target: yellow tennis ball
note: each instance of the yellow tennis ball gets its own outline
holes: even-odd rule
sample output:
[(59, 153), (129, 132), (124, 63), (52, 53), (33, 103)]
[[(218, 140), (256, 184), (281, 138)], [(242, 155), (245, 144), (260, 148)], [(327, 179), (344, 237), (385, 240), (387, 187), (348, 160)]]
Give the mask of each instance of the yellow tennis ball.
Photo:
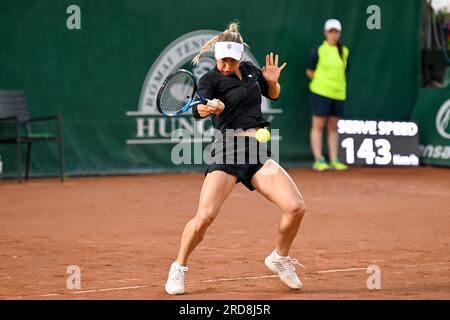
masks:
[(264, 128), (261, 128), (256, 131), (256, 136), (257, 141), (264, 143), (268, 142), (270, 139), (270, 131)]

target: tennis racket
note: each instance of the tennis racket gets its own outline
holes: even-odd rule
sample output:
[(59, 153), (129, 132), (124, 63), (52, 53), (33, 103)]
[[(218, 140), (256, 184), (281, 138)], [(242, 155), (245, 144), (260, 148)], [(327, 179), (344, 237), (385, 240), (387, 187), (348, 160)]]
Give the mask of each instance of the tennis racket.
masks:
[(177, 116), (187, 111), (192, 107), (199, 104), (214, 106), (217, 106), (214, 102), (205, 98), (198, 94), (197, 89), (197, 84), (193, 74), (186, 70), (180, 69), (168, 76), (164, 81), (157, 95), (157, 107), (159, 112), (166, 116)]

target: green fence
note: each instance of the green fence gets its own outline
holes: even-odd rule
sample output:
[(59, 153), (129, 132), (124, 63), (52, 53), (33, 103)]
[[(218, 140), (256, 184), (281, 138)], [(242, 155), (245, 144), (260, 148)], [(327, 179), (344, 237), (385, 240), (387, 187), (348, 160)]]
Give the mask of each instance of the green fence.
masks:
[[(347, 118), (382, 119), (409, 119), (419, 85), (421, 1), (400, 1), (329, 0), (313, 1), (275, 1), (262, 0), (230, 2), (216, 1), (80, 0), (76, 1), (54, 0), (20, 0), (0, 2), (0, 89), (25, 88), (32, 116), (59, 114), (63, 117), (63, 129), (67, 175), (108, 174), (192, 170), (202, 170), (203, 166), (185, 165), (175, 166), (170, 160), (170, 151), (173, 146), (168, 139), (171, 129), (182, 127), (194, 131), (209, 127), (209, 123), (195, 124), (190, 116), (167, 120), (156, 114), (153, 107), (154, 85), (159, 71), (184, 65), (200, 41), (211, 35), (210, 30), (222, 30), (228, 22), (236, 18), (241, 22), (243, 35), (255, 59), (262, 65), (265, 53), (275, 50), (288, 65), (281, 78), (282, 96), (279, 101), (264, 105), (265, 115), (272, 120), (272, 128), (281, 129), (280, 160), (283, 165), (292, 166), (309, 164), (311, 157), (308, 140), (310, 121), (309, 116), (307, 82), (305, 72), (311, 48), (323, 41), (322, 27), (325, 20), (332, 17), (341, 20), (343, 27), (342, 41), (350, 48), (350, 65), (347, 101), (345, 111)], [(56, 175), (58, 171), (57, 147), (41, 145), (33, 149), (32, 175)], [(14, 147), (0, 146), (6, 176), (13, 176), (16, 170)], [(81, 30), (69, 30), (66, 25), (68, 5), (77, 4), (81, 10)], [(366, 25), (369, 15), (366, 11), (369, 5), (377, 5), (381, 11), (381, 30), (369, 30)], [(173, 56), (181, 59), (167, 64), (167, 56), (172, 48)], [(185, 40), (183, 47), (175, 47)], [(205, 61), (204, 68), (212, 63)]]
[(418, 122), (420, 130), (420, 144), (422, 160), (423, 163), (433, 165), (450, 166), (450, 90), (421, 89), (418, 96), (411, 118)]

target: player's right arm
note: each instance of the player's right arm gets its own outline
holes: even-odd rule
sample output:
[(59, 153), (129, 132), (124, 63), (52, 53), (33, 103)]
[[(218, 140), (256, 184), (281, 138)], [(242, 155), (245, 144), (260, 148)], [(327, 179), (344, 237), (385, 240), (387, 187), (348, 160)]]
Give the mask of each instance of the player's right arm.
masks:
[(212, 99), (215, 94), (214, 85), (214, 80), (209, 74), (205, 74), (204, 76), (199, 79), (198, 86), (198, 91), (200, 95), (207, 99), (212, 100), (215, 104), (215, 106), (211, 106), (207, 105), (199, 104), (193, 107), (192, 111), (194, 118), (199, 119), (205, 118), (213, 114), (218, 114), (222, 112), (224, 108), (224, 104), (218, 99)]

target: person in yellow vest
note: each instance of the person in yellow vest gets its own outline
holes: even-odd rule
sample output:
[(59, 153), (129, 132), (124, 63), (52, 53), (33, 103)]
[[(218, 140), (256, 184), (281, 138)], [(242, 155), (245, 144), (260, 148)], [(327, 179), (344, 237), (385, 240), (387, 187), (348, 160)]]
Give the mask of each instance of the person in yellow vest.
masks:
[[(325, 38), (322, 44), (312, 50), (311, 55), (310, 62), (306, 71), (306, 74), (311, 81), (309, 84), (310, 94), (310, 103), (312, 118), (312, 125), (310, 133), (310, 140), (312, 152), (315, 160), (313, 166), (314, 170), (322, 171), (330, 169), (341, 170), (346, 170), (347, 166), (339, 161), (337, 156), (338, 150), (338, 142), (337, 123), (343, 114), (344, 102), (346, 99), (346, 81), (348, 65), (349, 49), (340, 43), (340, 39), (342, 28), (341, 23), (335, 19), (330, 19), (325, 22), (324, 30)], [(327, 163), (322, 153), (323, 130), (327, 125), (327, 136), (329, 152), (329, 163)]]

